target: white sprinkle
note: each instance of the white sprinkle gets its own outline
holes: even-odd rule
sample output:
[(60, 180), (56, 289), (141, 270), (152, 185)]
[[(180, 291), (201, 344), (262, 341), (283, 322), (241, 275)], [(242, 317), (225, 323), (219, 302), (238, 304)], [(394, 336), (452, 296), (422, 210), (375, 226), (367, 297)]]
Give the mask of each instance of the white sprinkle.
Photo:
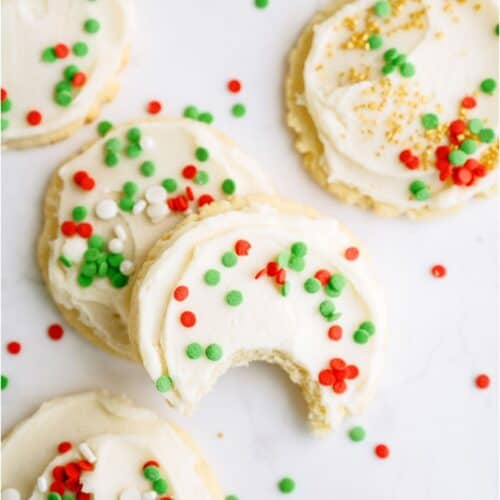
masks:
[(118, 224), (116, 225), (115, 225), (113, 229), (116, 236), (121, 240), (126, 240), (127, 236), (126, 230), (125, 229), (122, 225)]
[(133, 262), (129, 260), (125, 260), (120, 264), (120, 268), (119, 268), (121, 273), (127, 276), (131, 274), (134, 270), (135, 266)]
[(96, 462), (96, 458), (94, 454), (88, 444), (84, 442), (79, 445), (79, 449), (82, 454), (86, 460), (92, 464)]
[(110, 240), (108, 244), (108, 248), (110, 252), (115, 253), (120, 253), (124, 250), (124, 245), (123, 241), (117, 238), (113, 238), (115, 239)]
[(141, 139), (141, 144), (144, 149), (154, 149), (156, 145), (156, 144), (155, 140), (151, 137), (145, 137)]
[(168, 208), (165, 203), (153, 203), (148, 205), (147, 211), (147, 215), (151, 218), (153, 222), (157, 221), (165, 217), (169, 211)]
[(4, 500), (21, 500), (21, 496), (18, 490), (13, 488), (9, 488), (1, 491), (1, 499)]
[(145, 195), (146, 200), (150, 203), (164, 203), (167, 198), (167, 193), (165, 189), (161, 186), (155, 185), (156, 186), (151, 186), (146, 190)]
[(119, 500), (141, 500), (141, 495), (139, 491), (137, 489), (133, 488), (127, 488), (120, 493)]
[(138, 200), (135, 204), (132, 211), (134, 215), (137, 215), (143, 212), (146, 207), (146, 201), (141, 199), (142, 200)]
[(108, 220), (113, 218), (117, 215), (118, 211), (118, 207), (115, 201), (110, 199), (106, 199), (99, 202), (96, 206), (96, 213), (99, 218), (103, 220)]
[(143, 493), (142, 498), (142, 500), (155, 500), (157, 499), (157, 495), (155, 491), (151, 491)]
[(75, 237), (66, 239), (62, 249), (62, 254), (66, 256), (71, 262), (75, 263), (79, 263), (82, 259), (84, 254), (87, 249), (87, 240), (80, 238)]
[(47, 492), (48, 488), (48, 483), (45, 477), (41, 476), (37, 478), (37, 487), (40, 492), (43, 493)]

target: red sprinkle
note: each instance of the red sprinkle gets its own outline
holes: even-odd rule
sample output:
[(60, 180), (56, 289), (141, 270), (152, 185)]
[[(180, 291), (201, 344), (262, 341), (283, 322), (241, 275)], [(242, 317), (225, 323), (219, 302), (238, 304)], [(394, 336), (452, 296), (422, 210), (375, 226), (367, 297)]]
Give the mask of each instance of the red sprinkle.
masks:
[(257, 272), (254, 278), (257, 280), (258, 279), (266, 273), (266, 269), (264, 268)]
[(347, 389), (347, 384), (343, 381), (338, 381), (333, 384), (333, 390), (336, 394), (340, 394), (344, 393)]
[(27, 113), (26, 118), (27, 122), (32, 126), (36, 126), (40, 124), (42, 120), (42, 116), (40, 112), (36, 110), (32, 110)]
[(346, 367), (345, 372), (345, 377), (348, 379), (353, 379), (357, 378), (359, 374), (359, 370), (357, 366), (355, 365), (350, 365)]
[(466, 129), (466, 125), (464, 121), (462, 120), (454, 120), (454, 121), (450, 123), (449, 129), (452, 134), (457, 135), (462, 134)]
[(482, 389), (486, 389), (489, 387), (490, 383), (490, 379), (488, 375), (486, 374), (480, 374), (476, 377), (475, 382), (477, 388)]
[(233, 79), (229, 81), (227, 85), (228, 90), (233, 93), (237, 93), (241, 91), (242, 85), (240, 81), (236, 79)]
[(72, 444), (69, 442), (65, 441), (60, 443), (59, 444), (57, 448), (59, 453), (64, 453), (72, 449)]
[(435, 265), (431, 268), (431, 272), (433, 276), (437, 278), (441, 278), (445, 277), (447, 272), (446, 268), (442, 265), (438, 264), (439, 265)]
[(337, 341), (341, 339), (342, 338), (343, 330), (341, 326), (337, 325), (334, 325), (329, 328), (328, 333), (328, 337), (332, 340)]
[(455, 185), (464, 186), (470, 185), (474, 180), (472, 172), (468, 168), (464, 167), (460, 167), (453, 169), (453, 181)]
[(91, 191), (95, 186), (95, 181), (94, 179), (90, 177), (86, 177), (81, 181), (80, 186), (83, 189), (87, 191)]
[(194, 313), (190, 311), (184, 311), (180, 316), (180, 321), (183, 326), (187, 328), (189, 328), (193, 327), (196, 323), (196, 317)]
[(419, 167), (420, 163), (420, 159), (416, 156), (412, 156), (405, 164), (408, 169), (413, 170), (417, 169)]
[(329, 364), (330, 364), (331, 369), (334, 370), (342, 371), (346, 369), (346, 365), (345, 361), (340, 358), (334, 358), (332, 359), (331, 359)]
[(248, 241), (244, 240), (238, 240), (235, 244), (235, 251), (238, 256), (247, 256), (251, 248), (251, 244)]
[(83, 471), (90, 471), (94, 469), (94, 468), (93, 464), (92, 464), (86, 460), (79, 460), (81, 461), (77, 462), (78, 467)]
[(280, 285), (284, 285), (286, 281), (286, 270), (282, 268), (280, 268), (276, 276), (276, 283)]
[(378, 444), (375, 448), (375, 453), (377, 456), (378, 457), (382, 459), (386, 459), (389, 456), (390, 452), (389, 448), (386, 445), (382, 444)]
[(63, 337), (64, 333), (64, 331), (63, 327), (59, 324), (56, 323), (49, 326), (47, 331), (50, 338), (55, 341), (59, 340)]
[(211, 195), (207, 194), (202, 194), (198, 199), (198, 206), (200, 207), (210, 204), (215, 201), (214, 199)]
[(1, 102), (2, 102), (6, 99), (8, 94), (7, 95), (7, 91), (3, 88), (1, 88)]
[(81, 72), (78, 72), (73, 76), (72, 81), (72, 85), (75, 87), (82, 87), (86, 82), (87, 78), (85, 73)]
[(51, 484), (50, 489), (51, 492), (56, 492), (60, 495), (62, 496), (64, 494), (65, 490), (65, 484), (60, 481), (55, 481)]
[(350, 261), (352, 261), (356, 260), (359, 256), (359, 249), (356, 247), (350, 247), (346, 249), (345, 254), (345, 258)]
[(470, 96), (467, 96), (463, 98), (462, 103), (462, 107), (466, 109), (472, 109), (476, 107), (477, 103), (476, 99), (474, 97)]
[(315, 278), (319, 280), (323, 286), (327, 285), (331, 278), (331, 273), (328, 271), (323, 269), (319, 269), (315, 274)]
[(268, 275), (268, 276), (273, 277), (277, 275), (280, 268), (278, 263), (273, 261), (274, 262), (269, 262), (266, 266), (266, 271)]
[(83, 171), (77, 171), (73, 176), (73, 180), (77, 185), (81, 185), (84, 179), (88, 178), (89, 176), (87, 172), (82, 170)]
[(174, 296), (175, 300), (179, 301), (183, 301), (187, 298), (189, 294), (189, 290), (188, 287), (182, 285), (177, 287), (174, 291)]
[(188, 165), (183, 168), (182, 173), (183, 177), (187, 179), (193, 179), (196, 175), (198, 171), (198, 169), (193, 165)]
[(16, 355), (20, 353), (22, 347), (20, 343), (16, 341), (12, 341), (6, 344), (8, 345), (6, 346), (7, 350), (10, 354)]
[(323, 369), (325, 370), (320, 371), (318, 376), (318, 380), (320, 384), (326, 386), (330, 386), (334, 383), (335, 379), (334, 375), (332, 371), (328, 369)]
[(90, 238), (93, 232), (93, 227), (90, 223), (82, 222), (77, 225), (77, 231), (80, 236), (84, 238)]
[(77, 231), (77, 226), (75, 222), (73, 221), (66, 221), (62, 223), (61, 227), (61, 231), (65, 236), (70, 237), (75, 235)]
[(52, 475), (56, 482), (60, 482), (64, 481), (66, 477), (65, 476), (64, 467), (62, 466), (55, 466), (52, 471)]
[(147, 112), (150, 114), (157, 114), (161, 112), (162, 108), (162, 104), (157, 100), (153, 100), (148, 103), (147, 108)]
[(154, 460), (150, 460), (146, 462), (145, 462), (142, 467), (143, 470), (148, 467), (151, 466), (157, 467), (159, 468), (160, 466), (158, 462)]
[(450, 153), (450, 149), (449, 147), (445, 145), (441, 145), (436, 148), (435, 152), (436, 158), (440, 160), (444, 160), (448, 161), (448, 158)]
[(65, 58), (67, 57), (69, 53), (69, 49), (67, 45), (60, 43), (54, 47), (54, 51), (57, 57), (61, 59)]
[(189, 186), (187, 186), (186, 189), (186, 195), (189, 201), (193, 201), (194, 199), (194, 194), (192, 188)]

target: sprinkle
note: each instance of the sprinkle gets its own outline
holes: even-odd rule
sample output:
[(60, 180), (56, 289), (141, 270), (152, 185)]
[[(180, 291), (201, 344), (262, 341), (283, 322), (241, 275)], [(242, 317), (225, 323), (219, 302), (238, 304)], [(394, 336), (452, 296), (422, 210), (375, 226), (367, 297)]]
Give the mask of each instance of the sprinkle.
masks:
[(135, 268), (135, 266), (133, 262), (129, 260), (123, 260), (119, 267), (119, 270), (123, 275), (128, 276), (132, 274)]
[(156, 493), (161, 494), (166, 493), (168, 489), (168, 484), (164, 478), (157, 478), (153, 483), (153, 488)]
[(215, 269), (209, 269), (204, 275), (204, 280), (206, 284), (210, 286), (214, 286), (218, 284), (220, 280), (220, 272)]
[(238, 256), (247, 256), (249, 253), (250, 248), (251, 250), (251, 245), (248, 241), (244, 240), (238, 240), (235, 244), (235, 251)]
[(58, 43), (53, 49), (55, 54), (59, 59), (65, 58), (69, 55), (69, 50), (68, 46), (62, 43)]
[(421, 119), (422, 123), (422, 124), (426, 130), (430, 130), (438, 128), (439, 124), (439, 120), (438, 116), (434, 113), (428, 113), (423, 115)]
[(320, 269), (315, 273), (314, 277), (319, 280), (322, 286), (326, 286), (327, 285), (331, 278), (331, 274), (328, 270)]
[(177, 182), (175, 179), (171, 178), (167, 178), (162, 181), (162, 185), (165, 190), (169, 193), (175, 192), (177, 189)]
[(404, 63), (399, 67), (401, 75), (406, 78), (409, 78), (415, 75), (416, 71), (414, 65), (408, 62)]
[(41, 476), (37, 478), (37, 489), (42, 493), (44, 493), (48, 491), (48, 483), (45, 477)]
[(157, 100), (151, 100), (147, 105), (147, 113), (155, 115), (161, 112), (162, 108), (162, 104)]
[(488, 79), (483, 80), (480, 85), (480, 87), (481, 91), (487, 94), (491, 95), (495, 92), (497, 85), (497, 84), (496, 80), (492, 78), (488, 78)]
[(477, 102), (475, 98), (471, 96), (467, 96), (463, 98), (461, 104), (463, 108), (468, 109), (472, 109), (476, 107), (477, 106)]
[(491, 143), (494, 141), (495, 137), (495, 133), (493, 129), (489, 128), (485, 128), (479, 131), (479, 138), (482, 143)]
[(208, 183), (209, 181), (209, 173), (204, 170), (199, 170), (193, 180), (195, 184), (200, 185), (204, 185)]
[(189, 295), (189, 288), (186, 286), (181, 285), (177, 287), (176, 288), (173, 295), (175, 300), (182, 302), (182, 301), (186, 300)]
[(227, 495), (225, 498), (225, 500), (239, 500), (239, 498), (235, 495)]
[(57, 447), (58, 453), (59, 453), (63, 454), (72, 449), (72, 445), (71, 443), (67, 441), (62, 441), (64, 442), (59, 443)]
[(71, 81), (71, 82), (74, 87), (82, 87), (86, 82), (87, 78), (84, 72), (77, 72), (73, 77)]
[(377, 34), (374, 34), (368, 37), (368, 44), (371, 50), (375, 50), (381, 48), (383, 44), (383, 37)]
[(289, 477), (285, 477), (279, 481), (278, 484), (278, 488), (280, 492), (286, 494), (291, 493), (295, 490), (296, 486), (296, 485), (295, 481), (291, 478)]
[(384, 60), (388, 63), (392, 63), (396, 58), (399, 54), (396, 48), (391, 48), (384, 52), (383, 56)]
[(240, 305), (243, 301), (243, 296), (241, 292), (236, 290), (231, 290), (233, 291), (228, 292), (226, 296), (226, 301), (228, 305), (232, 306), (236, 306)]
[(480, 133), (480, 132), (483, 128), (483, 123), (480, 119), (476, 118), (472, 118), (474, 119), (469, 120), (467, 124), (467, 129), (468, 127), (469, 131), (476, 135)]
[(245, 116), (246, 112), (246, 108), (244, 104), (240, 103), (235, 103), (237, 104), (234, 104), (231, 110), (232, 113), (234, 117), (239, 118)]
[(210, 195), (208, 194), (204, 194), (200, 196), (198, 200), (198, 206), (201, 207), (205, 205), (208, 205), (215, 201), (214, 198)]
[(256, 8), (264, 9), (264, 8), (268, 7), (269, 3), (269, 0), (254, 0)]
[(344, 255), (346, 259), (347, 260), (352, 261), (357, 260), (357, 259), (359, 256), (359, 249), (356, 247), (350, 247), (345, 250)]
[(430, 196), (429, 188), (423, 181), (419, 180), (415, 180), (410, 184), (409, 189), (410, 192), (417, 201), (423, 201), (427, 200)]
[(58, 59), (56, 55), (53, 47), (48, 47), (42, 51), (42, 60), (49, 63), (54, 62)]
[(126, 147), (125, 152), (126, 156), (130, 158), (137, 158), (142, 152), (142, 148), (139, 143), (131, 143)]
[(40, 112), (36, 110), (32, 110), (27, 113), (26, 118), (27, 122), (32, 126), (36, 126), (40, 124), (42, 121), (42, 116)]
[(102, 137), (106, 135), (113, 127), (112, 123), (109, 121), (104, 120), (104, 121), (99, 122), (98, 126), (97, 127), (98, 134)]
[(193, 327), (196, 323), (196, 317), (194, 313), (190, 311), (185, 311), (181, 313), (180, 317), (180, 321), (181, 323), (184, 327), (189, 328)]
[(362, 329), (357, 329), (359, 330), (356, 330), (353, 336), (354, 341), (359, 344), (366, 344), (368, 341), (370, 336), (368, 332)]
[(462, 151), (468, 155), (474, 154), (477, 150), (477, 142), (472, 139), (466, 139), (461, 143), (460, 148)]
[(223, 181), (222, 186), (222, 191), (227, 195), (233, 195), (236, 190), (236, 184), (234, 180), (229, 178)]
[(161, 204), (165, 206), (165, 202), (167, 198), (167, 194), (162, 186), (154, 185), (149, 187), (148, 187), (145, 193), (145, 197), (147, 202), (153, 204), (157, 203)]
[(74, 44), (72, 48), (74, 54), (78, 57), (83, 57), (87, 55), (88, 51), (88, 47), (86, 43), (81, 41), (79, 41)]
[(390, 451), (388, 447), (386, 445), (382, 444), (378, 444), (375, 448), (374, 450), (377, 457), (384, 459), (388, 458)]
[(71, 64), (65, 68), (63, 73), (64, 75), (65, 80), (70, 81), (72, 80), (75, 75), (79, 72), (79, 69), (77, 65)]
[(83, 221), (86, 217), (88, 213), (87, 209), (83, 206), (76, 206), (72, 211), (72, 216), (74, 221), (79, 222)]
[(214, 118), (212, 114), (208, 112), (203, 112), (199, 114), (198, 119), (201, 122), (205, 123), (210, 124), (213, 122)]
[(141, 164), (140, 169), (141, 174), (147, 177), (151, 177), (155, 174), (156, 166), (154, 162), (152, 161), (146, 161)]
[(205, 162), (209, 160), (210, 155), (208, 150), (207, 149), (202, 147), (198, 147), (195, 151), (195, 155), (197, 159), (201, 162)]
[(211, 344), (206, 348), (205, 353), (206, 357), (211, 361), (217, 361), (221, 359), (223, 355), (223, 351), (221, 346), (218, 344), (213, 343), (215, 344)]
[(198, 119), (199, 113), (198, 109), (194, 106), (190, 105), (192, 106), (187, 106), (184, 110), (183, 115), (185, 118), (196, 119)]
[(124, 249), (124, 244), (122, 240), (118, 238), (112, 238), (108, 243), (108, 250), (113, 253), (116, 254), (120, 254)]
[(186, 351), (186, 355), (191, 359), (196, 359), (200, 358), (203, 352), (202, 346), (198, 343), (192, 343), (187, 346)]
[(348, 434), (350, 439), (354, 442), (359, 442), (364, 440), (366, 436), (366, 433), (363, 427), (359, 426), (357, 426), (350, 429)]
[(16, 355), (20, 353), (22, 348), (21, 344), (19, 342), (15, 341), (10, 341), (12, 342), (7, 343), (6, 348), (9, 353), (13, 355)]
[(298, 257), (294, 255), (291, 255), (288, 262), (288, 266), (293, 270), (297, 272), (301, 272), (304, 270), (305, 266), (305, 259), (301, 257)]
[(329, 328), (328, 332), (328, 336), (330, 340), (336, 341), (340, 340), (342, 338), (343, 330), (341, 326), (337, 325), (333, 325)]
[(87, 33), (94, 34), (98, 32), (100, 28), (100, 23), (95, 19), (87, 19), (84, 24), (84, 29)]
[(486, 389), (489, 387), (490, 383), (490, 379), (488, 375), (486, 374), (479, 374), (475, 379), (475, 383), (478, 389)]
[(325, 300), (320, 303), (319, 309), (320, 313), (324, 318), (329, 319), (332, 317), (335, 311), (335, 306), (332, 301), (327, 300)]
[(105, 220), (109, 220), (115, 217), (118, 213), (118, 206), (114, 200), (108, 199), (104, 199), (99, 202), (96, 207), (96, 214), (100, 219)]
[(96, 458), (94, 454), (88, 444), (84, 442), (79, 445), (79, 450), (86, 460), (92, 464), (96, 462)]
[(221, 259), (222, 264), (226, 267), (233, 267), (236, 265), (237, 261), (237, 256), (234, 252), (230, 251), (225, 253), (224, 254)]
[(192, 165), (186, 165), (182, 170), (182, 176), (187, 179), (191, 180), (192, 178), (193, 180), (197, 173), (197, 169), (196, 166)]
[(307, 253), (308, 249), (306, 244), (302, 242), (295, 242), (291, 247), (291, 253), (296, 257), (300, 257), (298, 258), (304, 257)]
[(64, 335), (64, 331), (63, 327), (59, 324), (56, 323), (49, 326), (47, 331), (48, 335), (52, 340), (56, 341), (60, 340), (63, 336)]
[(0, 386), (2, 391), (6, 389), (8, 387), (9, 383), (9, 377), (3, 374), (1, 375), (1, 379)]
[(157, 379), (155, 384), (158, 391), (162, 393), (167, 392), (171, 390), (173, 386), (173, 382), (171, 377), (167, 375), (162, 375)]
[(315, 293), (319, 291), (321, 287), (321, 282), (316, 278), (309, 278), (305, 281), (304, 285), (304, 289), (309, 293)]
[(228, 90), (232, 93), (238, 93), (241, 91), (242, 87), (242, 85), (240, 81), (236, 79), (233, 79), (229, 81), (227, 85)]

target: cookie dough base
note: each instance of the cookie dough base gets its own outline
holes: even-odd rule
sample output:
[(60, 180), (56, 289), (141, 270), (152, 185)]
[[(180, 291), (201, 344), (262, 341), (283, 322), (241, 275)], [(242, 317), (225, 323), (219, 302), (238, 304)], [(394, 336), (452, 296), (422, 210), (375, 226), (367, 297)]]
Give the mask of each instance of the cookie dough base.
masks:
[[(295, 145), (298, 152), (302, 154), (305, 167), (318, 184), (342, 201), (365, 209), (372, 210), (380, 216), (391, 216), (406, 215), (412, 218), (429, 218), (435, 216), (458, 212), (464, 204), (458, 205), (444, 209), (440, 209), (425, 207), (421, 209), (406, 209), (378, 201), (363, 193), (355, 187), (339, 182), (330, 183), (328, 179), (329, 173), (323, 164), (324, 148), (318, 136), (316, 127), (305, 105), (301, 104), (300, 100), (304, 94), (304, 67), (312, 45), (314, 34), (314, 26), (324, 21), (351, 0), (335, 0), (332, 4), (314, 16), (303, 32), (289, 57), (289, 71), (285, 86), (287, 110), (287, 123), (296, 135)], [(496, 186), (486, 192), (478, 194), (475, 198), (486, 198), (499, 190)]]
[(117, 73), (108, 83), (97, 97), (94, 103), (84, 118), (77, 120), (66, 126), (60, 129), (41, 135), (9, 140), (2, 144), (2, 149), (26, 149), (55, 143), (68, 138), (78, 129), (83, 125), (91, 123), (99, 116), (103, 105), (112, 101), (116, 96), (119, 90), (120, 86), (118, 75), (128, 62), (130, 49), (126, 49), (122, 57), (122, 61), (119, 69)]
[[(199, 213), (191, 215), (177, 225), (163, 236), (150, 251), (136, 277), (132, 293), (129, 331), (131, 342), (135, 344), (135, 350), (140, 353), (138, 336), (139, 326), (138, 296), (142, 283), (150, 268), (169, 245), (170, 238), (179, 231), (184, 229), (206, 218), (232, 211), (243, 209), (251, 203), (265, 203), (286, 214), (307, 216), (313, 218), (317, 218), (321, 215), (315, 210), (307, 206), (284, 200), (274, 196), (258, 195), (248, 197), (234, 198), (228, 201), (221, 201), (202, 207)], [(279, 351), (257, 350), (241, 353), (233, 358), (230, 367), (245, 366), (254, 361), (262, 361), (280, 366), (288, 375), (291, 381), (299, 385), (308, 408), (308, 421), (315, 434), (323, 436), (332, 429), (327, 409), (323, 403), (320, 388), (313, 375), (307, 370), (300, 366), (289, 356)], [(361, 412), (368, 405), (374, 395), (369, 393), (359, 405)], [(345, 227), (341, 226), (342, 230), (348, 234), (355, 241), (351, 234)], [(344, 406), (342, 418), (348, 415), (348, 410)], [(363, 248), (361, 243), (356, 242), (359, 248)], [(367, 256), (367, 252), (363, 249), (363, 253)], [(164, 368), (168, 371), (168, 367)]]

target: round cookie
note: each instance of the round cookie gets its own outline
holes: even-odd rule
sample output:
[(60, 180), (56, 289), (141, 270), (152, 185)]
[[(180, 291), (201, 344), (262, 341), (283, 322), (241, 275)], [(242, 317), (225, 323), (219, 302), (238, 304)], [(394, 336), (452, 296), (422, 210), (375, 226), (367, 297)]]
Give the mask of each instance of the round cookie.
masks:
[(138, 274), (133, 291), (130, 334), (140, 353), (142, 361), (157, 389), (169, 404), (188, 414), (230, 366), (246, 365), (255, 360), (276, 363), (288, 373), (292, 381), (300, 385), (309, 408), (309, 421), (314, 430), (323, 431), (337, 427), (345, 416), (360, 413), (373, 394), (383, 362), (386, 339), (385, 307), (381, 292), (373, 277), (369, 258), (344, 228), (334, 219), (324, 218), (311, 209), (270, 197), (258, 196), (217, 203), (186, 219), (156, 244)]
[(271, 193), (273, 188), (256, 163), (242, 152), (233, 142), (207, 125), (190, 120), (147, 120), (113, 129), (104, 137), (67, 162), (55, 172), (47, 191), (45, 205), (45, 223), (39, 243), (39, 261), (50, 292), (65, 317), (76, 329), (98, 345), (130, 359), (136, 359), (136, 354), (131, 347), (127, 330), (131, 282), (138, 267), (156, 240), (187, 214), (219, 198), (240, 194)]
[(306, 168), (320, 185), (343, 201), (373, 210), (380, 215), (426, 216), (454, 211), (472, 198), (496, 191), (498, 158), (498, 116), (496, 86), (498, 39), (496, 32), (497, 7), (492, 0), (484, 1), (479, 9), (465, 2), (452, 5), (448, 2), (396, 2), (368, 0), (345, 1), (338, 0), (316, 15), (304, 31), (291, 54), (286, 90), (289, 125), (297, 135), (296, 147), (303, 156)]
[(30, 499), (39, 500), (49, 498), (50, 491), (58, 494), (54, 498), (95, 498), (129, 500), (154, 500), (165, 496), (179, 500), (220, 500), (223, 496), (212, 471), (189, 436), (175, 425), (166, 422), (148, 410), (137, 407), (123, 397), (115, 397), (102, 391), (66, 396), (44, 403), (36, 413), (15, 427), (2, 442), (2, 498), (12, 500)]
[(83, 124), (96, 118), (102, 104), (113, 99), (118, 89), (118, 73), (127, 60), (134, 30), (134, 0), (87, 1), (83, 0), (32, 0), (28, 2), (20, 0), (4, 0), (1, 5), (2, 13), (2, 43), (3, 47), (1, 113), (2, 146), (9, 148), (25, 148), (56, 142), (67, 137)]

